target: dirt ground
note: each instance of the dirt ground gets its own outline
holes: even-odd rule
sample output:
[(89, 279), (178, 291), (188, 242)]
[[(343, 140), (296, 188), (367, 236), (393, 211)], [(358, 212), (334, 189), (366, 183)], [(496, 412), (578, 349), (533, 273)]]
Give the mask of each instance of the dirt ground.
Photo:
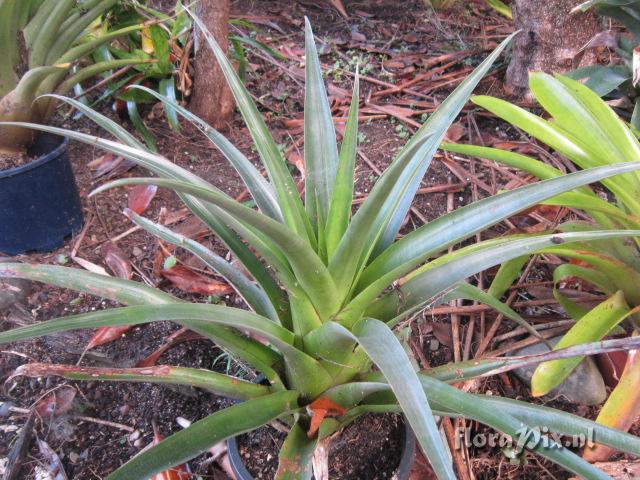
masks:
[[(296, 162), (302, 153), (303, 47), (302, 20), (305, 14), (313, 24), (326, 74), (334, 115), (346, 116), (356, 63), (361, 66), (361, 114), (370, 118), (362, 121), (355, 196), (363, 198), (406, 139), (464, 77), (512, 28), (509, 22), (488, 9), (483, 2), (467, 2), (457, 11), (435, 17), (419, 0), (403, 2), (400, 9), (396, 0), (344, 1), (351, 18), (347, 21), (322, 2), (298, 1), (239, 0), (232, 3), (233, 16), (252, 22), (255, 37), (287, 56), (283, 62), (249, 50), (249, 67), (246, 82), (298, 176)], [(102, 479), (152, 441), (154, 426), (164, 437), (181, 429), (185, 419), (191, 423), (229, 404), (229, 400), (195, 389), (131, 383), (73, 382), (52, 378), (10, 378), (1, 397), (15, 409), (0, 408), (0, 457), (7, 456), (27, 418), (22, 411), (65, 384), (76, 390), (71, 410), (50, 422), (36, 421), (36, 437), (46, 441), (61, 459), (68, 478), (82, 480)], [(85, 210), (86, 228), (56, 252), (18, 256), (18, 261), (74, 265), (73, 256), (106, 268), (104, 244), (115, 242), (133, 269), (133, 279), (153, 284), (185, 299), (241, 304), (234, 295), (209, 296), (184, 292), (157, 273), (166, 253), (155, 238), (133, 227), (121, 211), (128, 205), (128, 190), (118, 188), (91, 198), (86, 195), (104, 181), (87, 165), (104, 154), (91, 146), (73, 143), (69, 150)], [(403, 233), (469, 202), (529, 180), (511, 171), (485, 162), (442, 154), (437, 155), (424, 179), (421, 190), (404, 227)], [(453, 306), (451, 311), (428, 312), (402, 327), (421, 367), (435, 366), (457, 359), (471, 357), (496, 315), (489, 311), (457, 315)], [(156, 138), (160, 153), (234, 196), (243, 196), (243, 187), (234, 170), (198, 131), (183, 122), (181, 134), (174, 133), (155, 108), (146, 123)], [(37, 284), (21, 307), (0, 313), (1, 329), (71, 314), (107, 308), (115, 303), (75, 292)], [(0, 376), (4, 381), (21, 363), (38, 362), (77, 364), (92, 332), (80, 331), (6, 346), (0, 353)], [(85, 352), (81, 363), (86, 366), (133, 366), (156, 350), (179, 327), (162, 322), (131, 329), (118, 340)], [(559, 467), (531, 455), (514, 465), (499, 449), (473, 447), (463, 453), (476, 479), (526, 479), (569, 478)], [(534, 323), (561, 320), (562, 313), (551, 300), (550, 271), (554, 259), (540, 259), (514, 299), (522, 315)], [(191, 339), (172, 348), (161, 357), (160, 364), (207, 368), (252, 378), (252, 374), (207, 341)], [(453, 140), (483, 144), (508, 143), (520, 149), (524, 138), (474, 107), (467, 107), (449, 134)], [(199, 230), (173, 193), (160, 189), (144, 214), (153, 220), (180, 219), (171, 225), (193, 233)], [(483, 234), (483, 239), (504, 233), (548, 228), (555, 220), (536, 213), (517, 217)], [(505, 374), (474, 385), (478, 392), (489, 391), (512, 398), (528, 398), (527, 388), (516, 378)], [(206, 454), (188, 463), (196, 478), (225, 479), (224, 465)], [(252, 160), (258, 162), (249, 135), (238, 114), (224, 134)], [(31, 479), (46, 460), (33, 441), (19, 478)], [(478, 88), (479, 92), (501, 96), (504, 58)], [(75, 121), (61, 115), (57, 123), (87, 133), (103, 135), (86, 117)], [(541, 400), (592, 419), (597, 412), (556, 399)], [(174, 253), (184, 265), (201, 272), (203, 265), (179, 250)], [(367, 440), (380, 458), (390, 458), (387, 443)], [(413, 478), (431, 478), (429, 470), (418, 457)], [(222, 255), (228, 254), (217, 240), (201, 235), (199, 239)], [(367, 457), (355, 451), (349, 436), (339, 445), (352, 457)], [(104, 102), (99, 110), (134, 129)], [(492, 343), (493, 350), (522, 339), (523, 335)], [(144, 170), (136, 167), (118, 176), (145, 176)], [(475, 280), (485, 287), (493, 271)], [(504, 322), (496, 337), (514, 330)], [(483, 428), (469, 421), (465, 427), (476, 433)], [(169, 8), (174, 1), (155, 1), (160, 7)], [(390, 478), (360, 473), (360, 478)], [(337, 465), (344, 461), (345, 454), (337, 453)], [(335, 478), (359, 478), (346, 473)]]

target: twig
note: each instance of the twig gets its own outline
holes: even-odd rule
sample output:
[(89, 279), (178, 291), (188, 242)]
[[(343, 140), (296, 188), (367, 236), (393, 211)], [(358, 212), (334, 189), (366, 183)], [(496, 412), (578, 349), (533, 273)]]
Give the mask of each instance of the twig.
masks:
[[(477, 358), (481, 357), (493, 339), (504, 318), (504, 314), (500, 314), (496, 319), (487, 333), (487, 334), (482, 340), (475, 356)], [(535, 264), (536, 256), (534, 255), (527, 264), (517, 283), (518, 285), (524, 282), (534, 264)], [(519, 292), (515, 290), (510, 293), (510, 294), (506, 302), (505, 302), (507, 306), (511, 306)]]
[[(485, 311), (493, 311), (492, 307), (485, 305), (480, 304), (476, 305), (470, 305), (455, 307), (447, 306), (435, 307), (425, 311), (425, 315), (449, 315), (453, 313), (457, 313), (461, 315), (469, 315)], [(557, 299), (553, 298), (529, 300), (515, 302), (512, 306), (513, 308), (536, 307), (552, 305), (558, 305)], [(608, 297), (602, 295), (586, 294), (583, 296), (571, 299), (575, 302), (600, 302), (606, 299)]]
[[(427, 187), (420, 188), (416, 193), (416, 195), (424, 194), (437, 193), (455, 193), (464, 190), (467, 184), (463, 183), (456, 183), (454, 184), (449, 184), (435, 185)], [(352, 205), (358, 205), (362, 203), (367, 199), (367, 195), (354, 198)]]
[(442, 425), (453, 460), (454, 466), (459, 478), (462, 480), (471, 480), (468, 468), (461, 450), (458, 446), (457, 441), (458, 438), (457, 433), (450, 418), (444, 417), (442, 420)]
[[(571, 326), (575, 324), (575, 320), (561, 320), (557, 321), (541, 324), (535, 325), (534, 327), (537, 331), (564, 326)], [(497, 342), (499, 342), (525, 334), (529, 333), (525, 328), (519, 327), (512, 331), (496, 337), (493, 339)]]
[[(358, 154), (373, 171), (379, 176), (381, 176), (383, 172), (378, 168), (359, 148), (357, 151)], [(409, 209), (423, 224), (427, 223), (427, 219), (413, 206)]]
[[(527, 338), (493, 351), (489, 352), (486, 356), (496, 357), (504, 355), (507, 353), (520, 349), (524, 347), (536, 344), (541, 342), (541, 339), (536, 337), (529, 337)], [(550, 329), (540, 332), (541, 337), (548, 340), (549, 339), (557, 336), (569, 330), (570, 326), (561, 327)]]
[(135, 431), (135, 429), (126, 425), (121, 424), (105, 420), (102, 420), (97, 418), (89, 417), (81, 415), (73, 415), (73, 419), (74, 418), (81, 421), (85, 421), (102, 425), (107, 426), (126, 431), (131, 432)]
[[(451, 330), (454, 359), (456, 363), (461, 361), (460, 329), (460, 316), (454, 313), (450, 316), (451, 322)], [(449, 213), (454, 210), (454, 202), (455, 202), (453, 193), (447, 193), (447, 212)], [(457, 299), (450, 302), (451, 306), (455, 307), (461, 305)], [(448, 250), (450, 254), (453, 250), (453, 246), (450, 246)]]
[(85, 96), (89, 93), (100, 88), (126, 73), (133, 68), (132, 64), (127, 66), (123, 67), (118, 70), (111, 75), (107, 77), (95, 84), (85, 90), (80, 94), (72, 98), (77, 99)]
[[(606, 340), (602, 341), (583, 344), (552, 351), (529, 355), (508, 357), (504, 359), (508, 364), (496, 368), (480, 375), (482, 377), (491, 376), (506, 372), (515, 369), (537, 364), (548, 361), (574, 357), (579, 356), (586, 356), (617, 351), (625, 351), (634, 350), (640, 347), (640, 337), (626, 337), (621, 339)], [(508, 352), (506, 349), (492, 351), (489, 358), (497, 358)], [(531, 338), (527, 340), (537, 340), (539, 339)]]

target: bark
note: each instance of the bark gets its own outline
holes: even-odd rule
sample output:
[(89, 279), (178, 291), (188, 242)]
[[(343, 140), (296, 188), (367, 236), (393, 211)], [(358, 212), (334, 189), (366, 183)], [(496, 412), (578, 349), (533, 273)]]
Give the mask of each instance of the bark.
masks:
[[(226, 128), (233, 115), (234, 109), (234, 100), (221, 70), (202, 33), (197, 30), (196, 37), (195, 79), (190, 107), (193, 113), (199, 116), (216, 129)], [(228, 49), (228, 25), (230, 4), (229, 0), (201, 0), (197, 2), (196, 13), (224, 51)]]
[[(596, 14), (592, 12), (570, 14), (571, 9), (576, 6), (576, 0), (515, 0), (512, 4), (515, 26), (521, 33), (514, 39), (512, 57), (506, 75), (507, 89), (512, 95), (523, 96), (528, 90), (528, 71), (565, 72), (578, 66), (571, 63), (581, 50), (599, 30), (599, 24)], [(582, 59), (582, 65), (593, 61), (593, 57), (587, 53)]]

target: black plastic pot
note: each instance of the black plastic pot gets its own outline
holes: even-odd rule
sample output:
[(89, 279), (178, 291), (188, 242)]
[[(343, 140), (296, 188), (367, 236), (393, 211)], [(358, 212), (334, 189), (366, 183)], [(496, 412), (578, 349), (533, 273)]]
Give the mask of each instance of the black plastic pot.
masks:
[(81, 230), (83, 223), (83, 214), (77, 187), (67, 154), (68, 139), (50, 134), (41, 134), (28, 151), (30, 157), (40, 157), (25, 165), (6, 170), (0, 171), (0, 252), (10, 255), (14, 255), (31, 251), (40, 252), (50, 251), (63, 245), (65, 237)]
[[(404, 426), (404, 434), (402, 446), (402, 453), (395, 477), (398, 480), (408, 480), (414, 457), (416, 445), (416, 439), (411, 429), (405, 419)], [(253, 480), (253, 478), (245, 466), (238, 448), (237, 437), (232, 437), (227, 440), (228, 453), (231, 466), (236, 476), (237, 480)]]

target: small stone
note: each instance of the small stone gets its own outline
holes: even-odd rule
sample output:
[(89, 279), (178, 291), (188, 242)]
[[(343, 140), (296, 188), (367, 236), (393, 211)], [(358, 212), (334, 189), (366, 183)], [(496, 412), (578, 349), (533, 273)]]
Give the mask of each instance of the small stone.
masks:
[(128, 439), (129, 439), (130, 442), (133, 442), (139, 438), (140, 438), (141, 432), (138, 430), (136, 430), (130, 434)]
[(34, 476), (35, 480), (53, 480), (53, 477), (49, 471), (44, 468), (39, 466), (40, 465), (36, 465), (34, 469)]
[(69, 453), (69, 459), (73, 464), (77, 463), (80, 458), (80, 456), (74, 451), (73, 451)]
[[(607, 394), (605, 384), (601, 374), (596, 364), (592, 358), (586, 357), (574, 370), (564, 382), (545, 396), (552, 397), (561, 395), (571, 402), (581, 405), (595, 405), (600, 404), (606, 400)], [(529, 355), (547, 352), (548, 348), (542, 342), (534, 345), (528, 346), (513, 352), (513, 356)], [(530, 387), (532, 377), (537, 365), (516, 369), (512, 372)], [(563, 337), (556, 337), (549, 340), (553, 346)]]
[(191, 427), (191, 421), (188, 420), (182, 417), (177, 417), (176, 420), (177, 424), (183, 428), (188, 428), (190, 425)]
[(9, 402), (4, 402), (0, 403), (0, 417), (6, 417), (10, 415), (11, 411), (11, 407), (14, 406), (13, 403)]
[(439, 348), (440, 343), (437, 339), (433, 338), (430, 341), (429, 345), (429, 349), (432, 351), (437, 351)]
[(139, 247), (135, 246), (134, 246), (132, 250), (133, 255), (137, 257), (140, 257), (143, 253), (143, 252)]
[(134, 447), (138, 448), (142, 447), (143, 443), (143, 439), (141, 438), (138, 439), (133, 442)]

